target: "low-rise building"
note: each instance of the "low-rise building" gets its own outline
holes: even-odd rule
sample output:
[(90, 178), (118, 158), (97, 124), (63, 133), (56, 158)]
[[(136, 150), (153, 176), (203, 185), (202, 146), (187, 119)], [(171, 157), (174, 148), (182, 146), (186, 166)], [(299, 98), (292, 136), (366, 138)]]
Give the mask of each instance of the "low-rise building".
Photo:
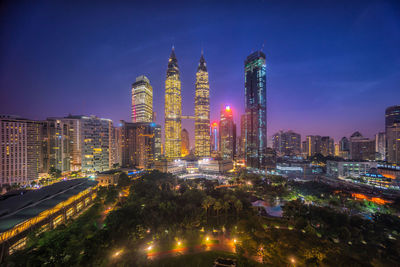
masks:
[(367, 161), (327, 161), (327, 175), (331, 177), (339, 178), (354, 177), (359, 177), (363, 174), (368, 173), (371, 168), (376, 168), (378, 164), (377, 162)]

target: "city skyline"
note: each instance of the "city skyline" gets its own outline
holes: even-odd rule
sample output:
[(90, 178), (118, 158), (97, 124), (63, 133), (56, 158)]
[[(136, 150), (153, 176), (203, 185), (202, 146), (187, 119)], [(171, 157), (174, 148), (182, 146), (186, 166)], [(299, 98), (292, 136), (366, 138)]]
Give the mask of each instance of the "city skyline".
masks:
[[(243, 92), (244, 83), (243, 62), (252, 51), (263, 49), (266, 56), (268, 93), (268, 138), (281, 129), (299, 132), (302, 136), (319, 134), (332, 136), (336, 141), (357, 131), (368, 137), (384, 130), (383, 115), (387, 106), (396, 105), (400, 95), (397, 85), (400, 79), (400, 74), (396, 70), (400, 56), (395, 48), (400, 44), (399, 31), (379, 31), (386, 28), (399, 29), (399, 19), (394, 12), (395, 4), (388, 2), (383, 4), (374, 2), (364, 5), (353, 3), (348, 10), (332, 3), (320, 4), (313, 2), (312, 8), (296, 15), (299, 32), (293, 31), (294, 18), (277, 18), (270, 11), (295, 12), (283, 5), (255, 2), (253, 7), (244, 4), (237, 4), (225, 12), (221, 3), (204, 18), (190, 16), (196, 7), (170, 6), (166, 10), (187, 11), (187, 25), (180, 25), (177, 20), (166, 15), (159, 10), (153, 10), (159, 21), (170, 21), (173, 29), (156, 28), (156, 23), (147, 23), (141, 27), (130, 27), (136, 21), (128, 17), (128, 11), (135, 7), (126, 4), (127, 11), (119, 10), (120, 17), (106, 16), (107, 4), (101, 4), (92, 11), (99, 17), (90, 23), (84, 16), (85, 6), (79, 10), (61, 12), (57, 18), (50, 16), (68, 4), (52, 4), (41, 10), (39, 4), (31, 8), (9, 5), (1, 26), (2, 46), (0, 73), (0, 84), (2, 99), (0, 113), (18, 115), (32, 119), (42, 119), (70, 114), (94, 115), (111, 119), (116, 123), (120, 120), (130, 121), (130, 86), (138, 75), (147, 75), (153, 87), (156, 122), (163, 127), (164, 83), (167, 59), (172, 45), (175, 45), (181, 71), (183, 107), (181, 112), (185, 115), (194, 115), (194, 90), (198, 56), (203, 47), (209, 73), (211, 121), (218, 120), (220, 105), (230, 105), (234, 112), (235, 124), (239, 124), (240, 115), (244, 113)], [(254, 7), (259, 7), (251, 19), (251, 23), (261, 23), (260, 35), (245, 35), (247, 25), (235, 20), (235, 16)], [(149, 34), (138, 47), (132, 40), (136, 38), (126, 35), (133, 30)], [(72, 15), (88, 35), (73, 30), (73, 25), (64, 24)], [(182, 126), (190, 131), (191, 143), (194, 144), (194, 126), (192, 121), (183, 121)], [(322, 18), (316, 11), (335, 9), (335, 17), (329, 14)], [(26, 15), (25, 19), (14, 21), (12, 15), (16, 13)], [(219, 18), (218, 13), (223, 14), (221, 24), (210, 27)], [(27, 27), (27, 23), (34, 18), (38, 26)], [(51, 36), (45, 33), (53, 30), (57, 24), (58, 33)], [(224, 32), (233, 33), (225, 40), (220, 34)], [(274, 19), (282, 22), (279, 27), (270, 23)], [(98, 29), (96, 25), (110, 25), (104, 30)], [(318, 19), (320, 26), (309, 28)], [(151, 7), (143, 6), (143, 10), (153, 11)], [(31, 43), (29, 47), (21, 46), (27, 42)], [(55, 19), (55, 24), (45, 23)], [(233, 49), (224, 49), (227, 44)], [(343, 21), (337, 22), (338, 15)], [(238, 31), (232, 32), (234, 26)]]

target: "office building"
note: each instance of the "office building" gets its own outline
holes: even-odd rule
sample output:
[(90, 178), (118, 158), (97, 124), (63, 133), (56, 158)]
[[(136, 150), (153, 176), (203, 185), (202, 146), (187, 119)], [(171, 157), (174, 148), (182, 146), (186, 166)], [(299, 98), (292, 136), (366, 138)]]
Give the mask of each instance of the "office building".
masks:
[(70, 171), (70, 161), (71, 157), (70, 152), (71, 147), (70, 144), (70, 137), (69, 124), (59, 119), (55, 118), (49, 118), (45, 121), (41, 122), (42, 126), (42, 166), (41, 173), (48, 173), (51, 167), (59, 170), (63, 172)]
[(148, 78), (143, 75), (136, 78), (136, 81), (132, 85), (132, 122), (153, 122), (153, 89)]
[(204, 158), (210, 157), (210, 133), (209, 129), (210, 121), (210, 91), (209, 86), (208, 73), (205, 60), (202, 52), (198, 68), (196, 73), (195, 96), (195, 154), (197, 157)]
[(218, 153), (219, 149), (219, 129), (218, 122), (213, 122), (210, 128), (211, 136), (211, 153)]
[(357, 132), (353, 133), (350, 138), (350, 159), (359, 161), (366, 160), (375, 160), (375, 140), (363, 137), (361, 133), (357, 131)]
[(220, 139), (219, 144), (220, 142), (220, 147), (221, 157), (225, 159), (234, 159), (236, 152), (235, 150), (236, 146), (236, 126), (233, 120), (233, 114), (232, 110), (230, 106), (225, 106), (221, 111), (220, 123), (219, 127)]
[(322, 137), (321, 138), (321, 154), (326, 157), (327, 156), (334, 156), (335, 149), (334, 144), (334, 139), (333, 139), (328, 136), (324, 136)]
[(5, 116), (0, 116), (0, 186), (16, 184), (28, 184), (38, 178), (38, 173), (42, 167), (41, 158), (41, 124), (35, 121), (24, 119), (14, 116), (3, 115)]
[(119, 125), (120, 129), (120, 135), (121, 157), (122, 167), (151, 168), (154, 164), (155, 161), (161, 159), (161, 127), (152, 122), (150, 123), (131, 123), (123, 121), (120, 121)]
[(113, 122), (109, 119), (99, 118), (95, 116), (70, 115), (63, 118), (57, 118), (70, 126), (69, 127), (70, 152), (71, 156), (70, 164), (72, 171), (80, 170), (86, 173), (94, 173), (109, 170), (110, 166), (110, 130)]
[(301, 135), (292, 131), (286, 131), (288, 132), (280, 131), (276, 133), (275, 133), (272, 138), (273, 148), (277, 153), (278, 156), (286, 156), (299, 155), (301, 152)]
[(180, 74), (177, 59), (175, 55), (174, 48), (173, 48), (168, 62), (168, 66), (165, 84), (165, 124), (164, 128), (165, 132), (165, 143), (164, 154), (167, 159), (175, 159), (181, 157), (181, 127), (182, 105), (181, 89)]
[(385, 160), (386, 156), (386, 136), (385, 132), (380, 132), (375, 135), (375, 146), (376, 156), (376, 160), (383, 161)]
[(321, 136), (317, 135), (313, 136), (314, 135), (308, 135), (310, 136), (306, 136), (306, 139), (304, 144), (304, 148), (305, 154), (307, 157), (311, 157), (315, 155), (316, 154), (320, 154), (321, 152)]
[(264, 52), (258, 51), (248, 56), (245, 61), (245, 93), (246, 133), (245, 137), (246, 141), (245, 148), (246, 152), (246, 165), (249, 167), (258, 168), (262, 168), (264, 164), (265, 156), (267, 145), (267, 131), (266, 84), (266, 58)]
[(390, 163), (400, 165), (400, 105), (392, 106), (387, 108), (385, 112), (385, 121), (386, 141), (387, 145), (386, 150), (387, 156), (386, 160)]
[(345, 161), (332, 161), (328, 160), (326, 165), (327, 169), (327, 175), (336, 178), (359, 177), (364, 174), (368, 172), (372, 168), (376, 168), (378, 164), (376, 163), (378, 162), (373, 162)]

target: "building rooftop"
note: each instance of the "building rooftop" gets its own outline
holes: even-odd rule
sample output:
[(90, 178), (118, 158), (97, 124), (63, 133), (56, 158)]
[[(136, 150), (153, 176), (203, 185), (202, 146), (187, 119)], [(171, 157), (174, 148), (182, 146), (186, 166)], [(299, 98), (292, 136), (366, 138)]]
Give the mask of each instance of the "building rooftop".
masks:
[(4, 232), (25, 221), (38, 215), (45, 210), (50, 209), (62, 202), (67, 200), (71, 197), (87, 189), (96, 185), (96, 181), (84, 178), (82, 179), (77, 179), (59, 182), (37, 190), (30, 190), (24, 194), (11, 197), (0, 201), (0, 233)]

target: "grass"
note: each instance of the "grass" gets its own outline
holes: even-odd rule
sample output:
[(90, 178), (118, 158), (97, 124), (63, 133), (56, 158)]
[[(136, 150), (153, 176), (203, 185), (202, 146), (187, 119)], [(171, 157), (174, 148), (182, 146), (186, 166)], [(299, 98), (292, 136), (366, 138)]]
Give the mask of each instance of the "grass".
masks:
[(206, 252), (202, 252), (183, 255), (159, 259), (154, 261), (147, 266), (151, 267), (155, 266), (160, 267), (172, 267), (187, 266), (194, 267), (209, 266), (213, 266), (214, 262), (218, 257), (229, 258), (238, 260), (238, 266), (263, 266), (256, 262), (249, 260), (245, 258), (239, 259), (237, 255), (233, 253), (231, 253), (220, 251), (208, 251)]

